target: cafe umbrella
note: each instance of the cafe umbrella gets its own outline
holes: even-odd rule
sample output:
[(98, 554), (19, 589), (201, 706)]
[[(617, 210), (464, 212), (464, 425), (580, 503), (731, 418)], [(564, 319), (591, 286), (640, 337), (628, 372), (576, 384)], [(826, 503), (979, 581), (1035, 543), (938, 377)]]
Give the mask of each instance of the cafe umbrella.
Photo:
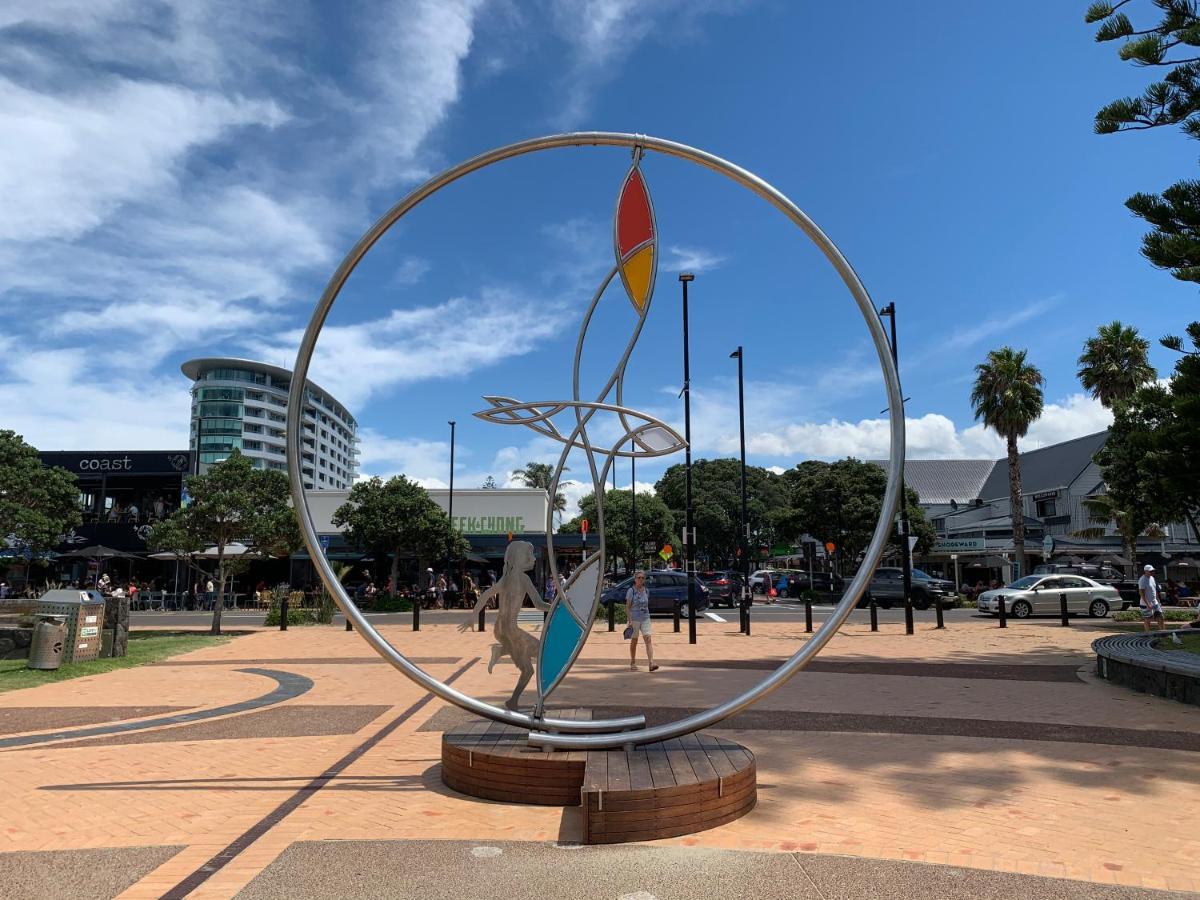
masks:
[(79, 558), (97, 562), (97, 571), (96, 576), (98, 580), (103, 569), (103, 564), (106, 560), (118, 558), (133, 560), (140, 558), (135, 554), (129, 553), (98, 544), (88, 546), (65, 553), (60, 554), (60, 558)]

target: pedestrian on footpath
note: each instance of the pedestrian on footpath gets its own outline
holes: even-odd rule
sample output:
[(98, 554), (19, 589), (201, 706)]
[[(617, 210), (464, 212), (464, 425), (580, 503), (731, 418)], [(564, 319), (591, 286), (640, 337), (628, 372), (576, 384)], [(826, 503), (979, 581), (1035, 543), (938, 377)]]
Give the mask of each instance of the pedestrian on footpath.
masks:
[(652, 632), (649, 608), (649, 595), (646, 586), (646, 577), (644, 571), (639, 570), (635, 572), (633, 586), (628, 589), (626, 596), (626, 612), (628, 624), (623, 635), (630, 640), (630, 671), (637, 671), (636, 656), (639, 635), (644, 639), (649, 671), (656, 671), (659, 667), (654, 662), (651, 636)]
[(1157, 623), (1157, 629), (1165, 628), (1164, 613), (1160, 602), (1159, 589), (1154, 574), (1155, 568), (1148, 564), (1144, 566), (1143, 574), (1138, 583), (1143, 629), (1147, 632), (1151, 631), (1151, 623)]

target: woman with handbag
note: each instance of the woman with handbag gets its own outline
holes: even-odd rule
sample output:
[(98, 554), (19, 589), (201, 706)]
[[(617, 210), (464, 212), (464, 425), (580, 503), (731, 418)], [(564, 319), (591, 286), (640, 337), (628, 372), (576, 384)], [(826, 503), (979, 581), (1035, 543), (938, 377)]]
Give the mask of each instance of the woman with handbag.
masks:
[(639, 633), (644, 640), (650, 672), (656, 671), (659, 667), (654, 663), (651, 637), (652, 633), (649, 606), (649, 595), (646, 586), (646, 578), (644, 570), (635, 572), (633, 586), (628, 589), (626, 596), (626, 612), (628, 624), (624, 632), (624, 638), (631, 639), (630, 652), (630, 671), (637, 671), (636, 655)]

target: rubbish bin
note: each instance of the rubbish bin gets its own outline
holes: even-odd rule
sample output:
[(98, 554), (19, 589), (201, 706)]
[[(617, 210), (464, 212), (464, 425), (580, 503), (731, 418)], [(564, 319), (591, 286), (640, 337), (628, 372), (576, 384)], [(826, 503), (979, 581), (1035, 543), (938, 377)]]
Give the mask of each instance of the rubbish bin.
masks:
[(27, 668), (38, 670), (57, 670), (61, 664), (67, 639), (66, 617), (61, 615), (44, 615), (39, 617), (34, 628)]
[(105, 606), (103, 597), (96, 591), (65, 589), (55, 589), (47, 592), (40, 598), (35, 609), (37, 615), (53, 615), (66, 617), (67, 638), (63, 651), (62, 664), (92, 661), (99, 657), (102, 643), (101, 633), (104, 623)]

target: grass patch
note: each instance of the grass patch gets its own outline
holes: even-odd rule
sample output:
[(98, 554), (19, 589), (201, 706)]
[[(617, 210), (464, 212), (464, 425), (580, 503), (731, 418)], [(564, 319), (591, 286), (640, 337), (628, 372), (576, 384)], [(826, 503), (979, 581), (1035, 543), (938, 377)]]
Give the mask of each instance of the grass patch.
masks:
[(147, 664), (194, 650), (227, 642), (232, 637), (190, 634), (165, 634), (147, 631), (130, 633), (127, 656), (120, 658), (104, 658), (89, 662), (66, 665), (51, 671), (30, 670), (26, 668), (27, 660), (0, 660), (0, 693)]
[(1169, 639), (1157, 641), (1155, 645), (1156, 649), (1174, 651), (1182, 651), (1200, 655), (1200, 633), (1187, 634), (1183, 632), (1176, 632), (1182, 641), (1182, 646), (1177, 645)]

